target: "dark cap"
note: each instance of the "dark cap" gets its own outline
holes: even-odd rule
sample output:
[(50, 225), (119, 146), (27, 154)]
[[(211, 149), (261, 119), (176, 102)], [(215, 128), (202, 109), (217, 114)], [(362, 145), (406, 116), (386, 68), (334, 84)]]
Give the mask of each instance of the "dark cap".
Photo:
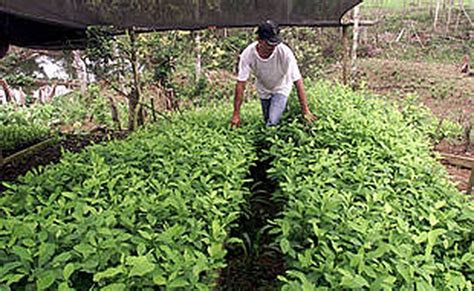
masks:
[(261, 39), (267, 42), (268, 44), (273, 45), (277, 45), (282, 42), (281, 36), (279, 35), (280, 31), (278, 24), (271, 20), (266, 20), (259, 25), (256, 33), (259, 37)]

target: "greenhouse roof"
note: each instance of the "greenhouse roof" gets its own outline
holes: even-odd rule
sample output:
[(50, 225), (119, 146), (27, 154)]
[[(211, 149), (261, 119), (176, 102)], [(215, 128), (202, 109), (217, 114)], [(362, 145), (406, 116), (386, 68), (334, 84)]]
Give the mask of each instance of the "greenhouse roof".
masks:
[(266, 19), (272, 19), (284, 26), (340, 26), (342, 15), (363, 0), (132, 0), (0, 0), (0, 34), (1, 42), (25, 47), (54, 49), (79, 47), (84, 42), (87, 26), (110, 25), (120, 28), (137, 27), (160, 30), (172, 30), (176, 29), (195, 30), (211, 27), (239, 27), (254, 26)]

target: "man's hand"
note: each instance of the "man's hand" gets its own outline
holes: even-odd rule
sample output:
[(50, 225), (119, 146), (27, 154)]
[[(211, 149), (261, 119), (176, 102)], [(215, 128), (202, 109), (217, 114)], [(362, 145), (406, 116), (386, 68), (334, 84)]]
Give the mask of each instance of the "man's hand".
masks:
[(310, 124), (315, 121), (318, 118), (310, 112), (308, 105), (308, 103), (302, 79), (298, 79), (300, 80), (295, 81), (295, 83), (297, 90), (298, 95), (302, 113), (303, 116), (305, 121)]
[(237, 127), (239, 127), (241, 123), (240, 116), (235, 114), (232, 117), (231, 122), (231, 126), (232, 128)]
[(317, 118), (315, 115), (313, 115), (309, 110), (305, 112), (304, 111), (303, 116), (306, 122), (310, 124), (314, 122)]

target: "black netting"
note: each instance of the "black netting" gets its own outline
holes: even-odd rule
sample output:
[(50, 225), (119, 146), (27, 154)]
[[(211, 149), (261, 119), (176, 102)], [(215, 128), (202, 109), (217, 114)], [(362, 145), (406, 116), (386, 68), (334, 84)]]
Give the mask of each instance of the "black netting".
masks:
[(295, 26), (335, 26), (340, 25), (340, 19), (348, 10), (363, 0), (132, 0), (0, 0), (0, 37), (14, 44), (33, 47), (47, 47), (78, 46), (85, 35), (84, 30), (89, 25), (113, 25), (117, 27), (145, 27), (159, 30), (178, 29), (202, 29), (210, 26), (223, 27), (233, 27), (254, 26), (266, 19), (272, 19), (282, 25)]

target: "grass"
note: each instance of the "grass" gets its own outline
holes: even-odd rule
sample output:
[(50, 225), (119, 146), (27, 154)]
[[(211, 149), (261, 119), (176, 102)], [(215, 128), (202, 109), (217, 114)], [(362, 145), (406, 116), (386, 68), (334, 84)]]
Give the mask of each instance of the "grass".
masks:
[[(402, 1), (398, 0), (365, 0), (363, 3), (364, 7), (373, 8), (382, 8), (397, 9), (401, 9), (413, 7), (419, 7), (417, 8), (426, 7), (431, 7), (429, 6), (436, 7), (436, 1), (431, 0), (405, 1), (407, 0)], [(463, 0), (465, 7), (474, 8), (474, 0)]]

